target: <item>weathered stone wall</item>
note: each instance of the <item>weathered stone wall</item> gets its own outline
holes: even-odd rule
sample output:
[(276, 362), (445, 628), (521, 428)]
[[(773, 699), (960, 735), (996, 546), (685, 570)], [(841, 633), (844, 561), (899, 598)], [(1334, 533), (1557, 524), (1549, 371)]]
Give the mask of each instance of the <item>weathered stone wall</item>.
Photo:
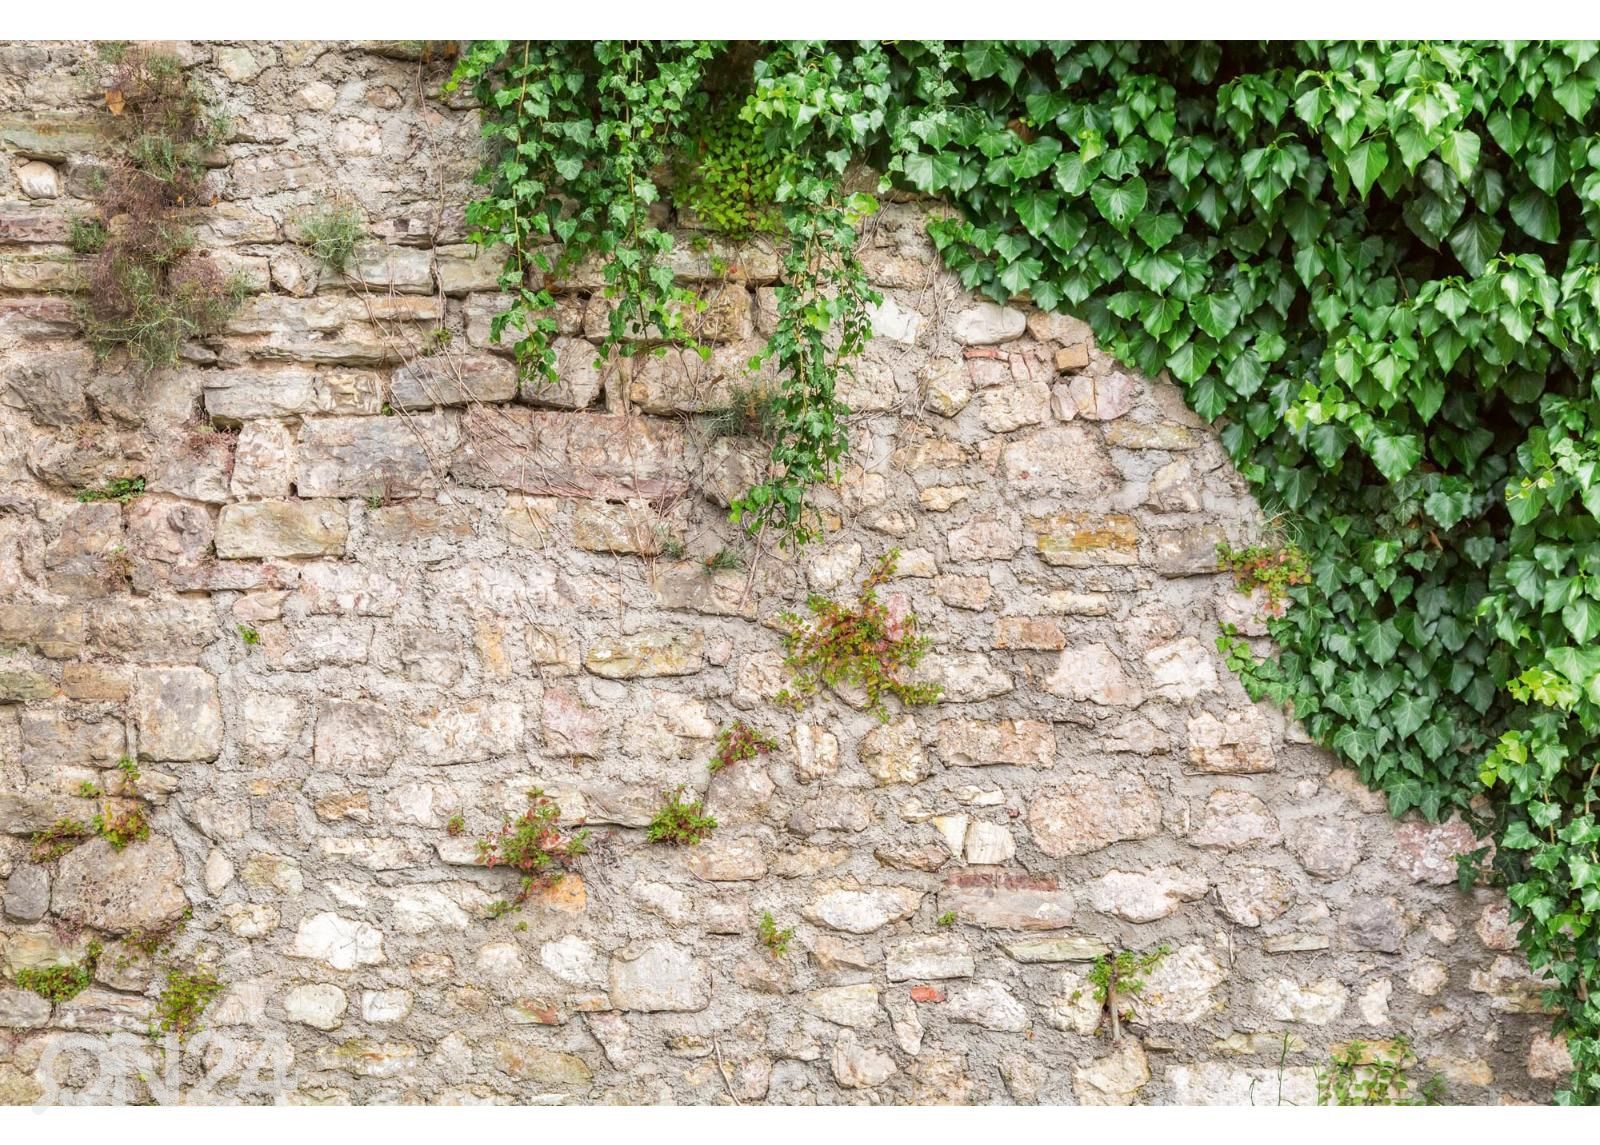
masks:
[[(183, 368), (144, 378), (95, 360), (76, 334), (66, 220), (83, 212), (109, 123), (86, 44), (0, 46), (0, 866), (4, 971), (79, 959), (93, 937), (107, 943), (93, 986), (61, 1005), (0, 985), (0, 1093), (13, 1102), (81, 1093), (113, 1066), (51, 1057), (74, 1037), (109, 1046), (148, 1027), (164, 960), (213, 967), (226, 986), (181, 1067), (224, 1102), (271, 1099), (235, 1078), (252, 1057), (285, 1065), (289, 1101), (326, 1101), (1307, 1103), (1332, 1045), (1409, 1034), (1458, 1102), (1546, 1100), (1560, 1063), (1495, 893), (1456, 891), (1454, 854), (1476, 846), (1465, 827), (1402, 821), (1275, 711), (1251, 705), (1212, 649), (1219, 618), (1261, 635), (1257, 607), (1216, 570), (1215, 542), (1256, 537), (1260, 514), (1214, 438), (1169, 386), (1119, 370), (1076, 322), (977, 302), (939, 270), (917, 205), (890, 205), (872, 227), (863, 256), (886, 298), (849, 398), (853, 449), (843, 486), (821, 497), (829, 535), (796, 559), (751, 551), (724, 517), (762, 452), (684, 415), (716, 405), (772, 319), (773, 253), (682, 240), (675, 265), (706, 292), (710, 364), (661, 357), (596, 371), (588, 336), (605, 324), (601, 299), (563, 295), (560, 384), (517, 394), (512, 367), (487, 344), (497, 260), (462, 244), (477, 130), (471, 108), (436, 101), (447, 66), (394, 47), (321, 44), (175, 45), (235, 123), (199, 224), (203, 241), (255, 291), (221, 339), (188, 348)], [(891, 545), (904, 551), (890, 594), (924, 620), (943, 701), (880, 721), (840, 694), (795, 715), (769, 702), (785, 681), (774, 618), (814, 592), (845, 596)], [(509, 918), (488, 918), (513, 876), (475, 866), (473, 841), (516, 810), (536, 784), (597, 831), (580, 873)], [(28, 861), (30, 833), (99, 803), (76, 795), (85, 779), (117, 794), (122, 755), (140, 760), (153, 837), (117, 852), (97, 839), (44, 866)], [(1098, 952), (1169, 945), (1119, 1046), (1100, 1037), (1086, 973)], [(360, 205), (374, 234), (347, 281), (323, 272), (293, 240), (305, 212), (339, 194)], [(664, 787), (702, 789), (721, 827), (697, 849), (648, 846), (642, 830)], [(714, 732), (738, 716), (778, 736), (780, 751), (707, 777)], [(182, 918), (194, 916), (156, 965), (117, 940)], [(140, 475), (149, 491), (126, 504), (77, 502), (78, 490)], [(797, 932), (787, 957), (769, 957), (753, 933), (761, 911)], [(702, 560), (727, 545), (745, 568), (707, 573)]]

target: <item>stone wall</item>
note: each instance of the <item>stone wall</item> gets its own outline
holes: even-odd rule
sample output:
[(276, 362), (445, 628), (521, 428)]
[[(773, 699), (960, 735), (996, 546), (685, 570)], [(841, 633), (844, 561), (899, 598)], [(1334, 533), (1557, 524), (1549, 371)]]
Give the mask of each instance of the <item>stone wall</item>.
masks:
[[(105, 942), (93, 986), (60, 1005), (0, 985), (0, 1093), (9, 1101), (107, 1099), (97, 1044), (138, 1057), (167, 964), (212, 967), (226, 986), (180, 1066), (217, 1101), (272, 1100), (239, 1062), (273, 1063), (291, 1102), (1309, 1102), (1331, 1046), (1406, 1033), (1458, 1102), (1546, 1101), (1561, 1063), (1497, 894), (1457, 892), (1454, 855), (1477, 845), (1464, 825), (1401, 821), (1275, 710), (1251, 705), (1212, 647), (1220, 619), (1261, 637), (1260, 606), (1216, 569), (1215, 543), (1258, 537), (1260, 514), (1214, 437), (1169, 385), (1120, 370), (1076, 322), (976, 301), (939, 270), (917, 204), (887, 206), (862, 252), (885, 301), (849, 393), (852, 450), (844, 482), (820, 497), (828, 537), (795, 558), (751, 549), (724, 516), (763, 453), (689, 415), (716, 407), (773, 318), (774, 252), (682, 238), (673, 265), (705, 294), (709, 363), (669, 356), (595, 369), (590, 342), (606, 319), (589, 281), (561, 297), (560, 383), (522, 391), (488, 337), (498, 259), (463, 244), (477, 127), (470, 107), (436, 101), (447, 68), (397, 44), (175, 44), (236, 125), (213, 173), (201, 237), (254, 291), (223, 337), (187, 348), (183, 367), (144, 378), (94, 358), (76, 334), (66, 220), (83, 212), (109, 124), (87, 44), (0, 46), (0, 865), (4, 972), (74, 960)], [(843, 693), (794, 713), (770, 702), (786, 680), (775, 618), (814, 592), (846, 597), (891, 546), (903, 552), (890, 597), (923, 619), (942, 702), (879, 720)], [(596, 833), (578, 873), (504, 919), (489, 914), (515, 880), (475, 864), (475, 846), (538, 785)], [(29, 861), (29, 835), (59, 819), (126, 804), (116, 761), (136, 757), (153, 835), (119, 851), (96, 839), (43, 866)], [(1098, 953), (1166, 945), (1123, 1041), (1101, 1037), (1087, 972)], [(360, 205), (373, 233), (347, 279), (325, 273), (294, 241), (306, 212), (338, 194)], [(703, 791), (719, 830), (694, 849), (647, 845), (642, 829), (666, 787)], [(775, 735), (779, 751), (708, 776), (714, 734), (738, 717)], [(128, 502), (79, 503), (76, 492), (141, 475), (148, 491)], [(184, 920), (174, 949), (151, 960), (124, 937)], [(762, 911), (796, 932), (789, 954), (772, 958), (754, 934)], [(171, 1099), (123, 1071), (126, 1100)], [(744, 567), (708, 572), (704, 558), (727, 546)]]

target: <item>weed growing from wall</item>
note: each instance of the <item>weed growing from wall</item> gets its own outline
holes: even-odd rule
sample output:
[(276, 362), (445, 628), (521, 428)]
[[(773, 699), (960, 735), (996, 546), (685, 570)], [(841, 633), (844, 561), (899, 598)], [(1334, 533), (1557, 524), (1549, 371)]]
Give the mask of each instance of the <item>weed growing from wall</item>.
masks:
[(697, 800), (683, 800), (684, 786), (680, 785), (675, 789), (662, 793), (662, 802), (645, 831), (648, 842), (685, 846), (696, 845), (708, 837), (717, 826), (716, 819), (704, 813), (703, 801)]
[(917, 634), (917, 617), (911, 612), (896, 616), (877, 596), (877, 590), (893, 577), (900, 552), (892, 550), (875, 563), (864, 582), (853, 608), (814, 594), (807, 600), (808, 619), (789, 612), (777, 618), (784, 632), (785, 663), (793, 675), (788, 686), (776, 698), (776, 702), (799, 708), (824, 687), (859, 687), (865, 694), (868, 707), (883, 720), (889, 719), (885, 699), (891, 695), (907, 706), (934, 704), (943, 690), (940, 685), (909, 680), (906, 675), (920, 663), (928, 648), (928, 641)]
[(119, 121), (118, 145), (104, 187), (98, 196), (101, 215), (97, 234), (87, 222), (74, 230), (74, 245), (84, 253), (97, 252), (88, 267), (80, 315), (87, 338), (101, 355), (123, 349), (141, 371), (175, 365), (184, 342), (217, 333), (244, 297), (243, 281), (223, 274), (206, 254), (196, 251), (189, 219), (203, 203), (207, 153), (222, 141), (223, 127), (176, 58), (131, 48), (121, 56), (105, 93), (106, 110)]

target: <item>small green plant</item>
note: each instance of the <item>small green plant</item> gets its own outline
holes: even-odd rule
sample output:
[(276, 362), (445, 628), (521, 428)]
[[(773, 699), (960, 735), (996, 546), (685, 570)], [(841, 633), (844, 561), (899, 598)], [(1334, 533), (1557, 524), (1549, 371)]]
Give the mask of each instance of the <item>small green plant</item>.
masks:
[(489, 918), (493, 920), (501, 918), (515, 911), (517, 907), (511, 901), (500, 899), (489, 903), (486, 909)]
[(201, 1015), (223, 988), (218, 978), (208, 970), (198, 969), (191, 971), (168, 969), (164, 987), (156, 1002), (156, 1027), (163, 1033), (175, 1033), (183, 1043), (198, 1030)]
[(1419, 1063), (1409, 1039), (1403, 1033), (1385, 1043), (1352, 1042), (1331, 1052), (1327, 1068), (1316, 1071), (1318, 1105), (1324, 1106), (1422, 1106), (1443, 1104), (1445, 1097), (1443, 1077), (1435, 1073), (1413, 1092), (1409, 1071)]
[(686, 556), (687, 548), (684, 542), (676, 536), (666, 535), (661, 538), (660, 547), (662, 554), (672, 560), (681, 560)]
[(730, 548), (724, 547), (704, 559), (703, 563), (707, 572), (728, 571), (742, 568), (743, 561), (739, 554)]
[(903, 675), (920, 663), (930, 643), (918, 635), (916, 614), (894, 615), (877, 597), (876, 590), (893, 577), (899, 554), (898, 548), (879, 559), (864, 582), (854, 609), (813, 594), (806, 603), (811, 616), (809, 622), (790, 612), (777, 618), (784, 631), (785, 663), (793, 674), (790, 684), (774, 698), (797, 709), (825, 686), (854, 685), (865, 690), (868, 707), (884, 722), (889, 718), (883, 698), (890, 694), (909, 706), (935, 703), (943, 690), (939, 684), (909, 682)]
[(98, 798), (102, 793), (100, 788), (93, 781), (87, 780), (83, 780), (78, 784), (77, 793), (80, 797), (87, 798)]
[(1291, 587), (1310, 584), (1310, 572), (1306, 554), (1295, 544), (1250, 546), (1235, 550), (1225, 542), (1217, 544), (1218, 561), (1233, 573), (1239, 591), (1248, 593), (1259, 587), (1264, 589), (1267, 600), (1274, 610), (1280, 612)]
[(149, 824), (142, 810), (136, 806), (122, 813), (106, 812), (97, 812), (92, 819), (93, 832), (107, 841), (114, 850), (121, 850), (131, 842), (148, 840), (149, 834)]
[(237, 625), (238, 634), (244, 645), (252, 647), (260, 644), (260, 634), (258, 630), (251, 626), (242, 623)]
[(105, 247), (108, 235), (105, 224), (97, 218), (76, 217), (71, 221), (68, 240), (68, 244), (74, 253), (81, 255), (97, 254)]
[[(1102, 1025), (1110, 1027), (1112, 1041), (1121, 1041), (1121, 1024), (1137, 1017), (1130, 1002), (1143, 992), (1145, 984), (1144, 974), (1156, 967), (1170, 952), (1170, 946), (1163, 944), (1144, 954), (1123, 950), (1110, 957), (1102, 956), (1096, 959), (1089, 976), (1095, 1000), (1103, 1005)], [(1080, 994), (1074, 993), (1073, 1000), (1077, 1000)]]
[(453, 337), (452, 331), (448, 327), (439, 326), (430, 332), (423, 349), (424, 356), (429, 356), (441, 353), (448, 349), (452, 343)]
[(31, 991), (53, 1004), (69, 1001), (90, 985), (103, 948), (98, 941), (90, 941), (83, 962), (39, 968), (26, 967), (17, 969), (14, 980), (18, 987)]
[(31, 838), (30, 858), (33, 863), (47, 863), (64, 855), (95, 834), (95, 829), (88, 824), (76, 819), (63, 817), (57, 820), (49, 827), (34, 833)]
[(730, 765), (768, 753), (777, 747), (777, 742), (770, 735), (751, 727), (742, 720), (736, 720), (733, 724), (720, 730), (717, 737), (715, 753), (708, 764), (708, 770), (713, 774)]
[(779, 958), (787, 954), (790, 942), (794, 934), (793, 928), (779, 929), (771, 912), (765, 910), (758, 921), (757, 938), (773, 958)]
[(301, 243), (333, 273), (342, 274), (359, 243), (366, 237), (366, 224), (361, 212), (352, 203), (335, 203), (302, 220), (301, 228), (302, 236)]
[(936, 926), (948, 928), (953, 926), (957, 920), (957, 913), (953, 910), (947, 910), (938, 916), (936, 920)]
[(528, 806), (521, 816), (504, 821), (496, 835), (478, 841), (479, 862), (486, 867), (508, 866), (521, 874), (518, 893), (506, 910), (497, 911), (491, 906), (491, 917), (499, 917), (525, 902), (536, 890), (553, 886), (588, 848), (589, 831), (584, 828), (565, 836), (558, 824), (561, 808), (541, 790), (535, 787), (527, 792)]
[(140, 476), (129, 478), (119, 478), (111, 479), (101, 487), (81, 490), (76, 496), (76, 500), (81, 503), (114, 501), (124, 505), (145, 492), (145, 478)]
[(668, 843), (681, 846), (698, 844), (718, 826), (715, 818), (704, 814), (703, 803), (698, 800), (685, 802), (682, 798), (685, 788), (681, 785), (675, 789), (662, 792), (663, 802), (647, 828), (646, 839), (652, 843)]
[(448, 820), (446, 826), (446, 830), (447, 834), (453, 837), (460, 837), (465, 831), (465, 821), (463, 816), (459, 813), (451, 816)]
[(115, 766), (123, 778), (128, 793), (133, 794), (137, 792), (137, 785), (142, 777), (142, 773), (135, 759), (127, 755), (123, 755), (118, 760)]

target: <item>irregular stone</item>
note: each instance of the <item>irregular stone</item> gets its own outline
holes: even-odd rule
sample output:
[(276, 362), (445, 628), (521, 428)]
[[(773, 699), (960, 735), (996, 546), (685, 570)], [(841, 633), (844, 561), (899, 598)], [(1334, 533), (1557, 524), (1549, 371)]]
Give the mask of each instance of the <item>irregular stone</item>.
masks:
[(612, 1005), (623, 1011), (697, 1011), (705, 1008), (711, 998), (711, 977), (706, 964), (687, 949), (668, 940), (657, 940), (612, 957), (609, 974)]
[(52, 1003), (31, 991), (4, 985), (0, 989), (0, 1027), (13, 1030), (42, 1028), (49, 1024), (52, 1013)]
[(1289, 1105), (1305, 1107), (1315, 1106), (1318, 1100), (1315, 1070), (1305, 1066), (1244, 1068), (1221, 1062), (1203, 1062), (1190, 1065), (1175, 1065), (1167, 1071), (1167, 1081), (1175, 1104), (1200, 1106)]
[(416, 359), (395, 371), (390, 384), (390, 402), (395, 408), (409, 409), (508, 401), (516, 395), (518, 387), (515, 365), (505, 359), (483, 354), (460, 355), (448, 353)]
[(1201, 945), (1183, 945), (1158, 962), (1145, 976), (1145, 986), (1135, 1007), (1140, 1019), (1148, 1023), (1196, 1024), (1223, 1007), (1223, 1003), (1216, 995), (1217, 988), (1227, 979), (1228, 970)]
[(1146, 923), (1167, 917), (1183, 904), (1203, 897), (1211, 887), (1205, 878), (1179, 867), (1165, 866), (1141, 872), (1111, 871), (1089, 884), (1090, 901), (1096, 910), (1136, 923)]
[(566, 935), (560, 939), (545, 943), (540, 950), (540, 962), (543, 967), (562, 981), (575, 986), (597, 986), (605, 983), (606, 971), (594, 944), (577, 935)]
[(1008, 719), (999, 721), (951, 719), (941, 721), (937, 727), (939, 756), (947, 766), (974, 767), (996, 765), (1048, 768), (1054, 765), (1056, 738), (1052, 726), (1045, 721)]
[(1387, 953), (1399, 953), (1406, 930), (1405, 919), (1399, 900), (1391, 896), (1360, 898), (1342, 913), (1341, 920), (1345, 944), (1349, 949), (1377, 951)]
[(284, 997), (285, 1012), (290, 1020), (322, 1030), (331, 1030), (340, 1026), (348, 1005), (347, 998), (343, 990), (333, 984), (313, 984), (294, 987)]
[(1104, 1018), (1104, 1004), (1095, 998), (1095, 988), (1085, 975), (1072, 971), (1063, 971), (1056, 977), (1053, 992), (1042, 1001), (1042, 1018), (1051, 1028), (1088, 1037), (1096, 1035), (1100, 1031)]
[(1151, 1079), (1147, 1058), (1141, 1042), (1131, 1037), (1124, 1037), (1108, 1054), (1074, 1070), (1073, 1077), (1074, 1091), (1081, 1106), (1131, 1106), (1140, 1091)]
[(835, 774), (839, 766), (839, 748), (837, 738), (830, 732), (816, 725), (797, 724), (791, 732), (795, 750), (793, 765), (795, 778), (802, 783), (809, 783)]
[(1066, 775), (1061, 784), (1038, 795), (1029, 806), (1027, 822), (1036, 844), (1046, 855), (1054, 858), (1091, 853), (1121, 840), (1150, 838), (1161, 829), (1161, 806), (1156, 791), (1138, 775), (1124, 774), (1112, 779), (1086, 773)]
[(919, 679), (938, 683), (940, 687), (940, 701), (944, 703), (965, 703), (982, 701), (1014, 691), (1013, 677), (997, 667), (983, 653), (942, 653), (930, 656), (918, 670)]
[(1063, 649), (1055, 672), (1043, 682), (1044, 690), (1067, 699), (1091, 702), (1101, 706), (1132, 707), (1141, 704), (1144, 696), (1137, 685), (1131, 682), (1115, 654), (1103, 643), (1095, 643)]
[(1028, 1010), (999, 981), (992, 979), (978, 979), (971, 982), (957, 984), (949, 989), (945, 1013), (951, 1021), (977, 1025), (985, 1029), (1006, 1032), (1020, 1032), (1029, 1026)]
[(925, 980), (968, 978), (973, 976), (975, 967), (972, 953), (964, 942), (952, 936), (928, 935), (901, 940), (888, 949), (886, 957), (886, 974), (889, 981)]
[(921, 745), (919, 731), (913, 717), (905, 716), (898, 721), (874, 729), (860, 740), (858, 752), (863, 767), (881, 784), (916, 783), (930, 774), (931, 768)]
[(879, 988), (864, 982), (863, 984), (813, 990), (807, 995), (805, 1006), (807, 1011), (836, 1024), (859, 1029), (868, 1029), (878, 1024), (883, 1018), (883, 1011), (879, 1003)]
[(360, 999), (360, 1012), (363, 1021), (382, 1024), (403, 1020), (411, 1013), (413, 998), (411, 991), (401, 989), (363, 990)]
[(1059, 651), (1064, 647), (1065, 638), (1058, 621), (1049, 617), (1005, 617), (995, 622), (994, 648), (1018, 650)]
[(1346, 826), (1321, 820), (1307, 820), (1297, 824), (1287, 833), (1286, 844), (1289, 850), (1309, 873), (1323, 878), (1338, 878), (1347, 875), (1360, 858), (1361, 844), (1359, 833)]
[(1001, 473), (1008, 486), (1020, 496), (1094, 497), (1111, 492), (1121, 481), (1098, 442), (1087, 428), (1075, 423), (1047, 426), (1023, 437), (1009, 439), (1001, 453)]
[(1209, 575), (1221, 570), (1218, 546), (1228, 541), (1227, 533), (1218, 526), (1209, 525), (1192, 528), (1162, 531), (1154, 534), (1150, 544), (1150, 563), (1157, 572), (1166, 577), (1181, 577)]
[(1255, 985), (1255, 1003), (1269, 1017), (1280, 1021), (1299, 1022), (1315, 1025), (1325, 1025), (1343, 1015), (1348, 999), (1348, 990), (1335, 979), (1326, 979), (1305, 985), (1285, 978), (1259, 980)]
[(1519, 945), (1518, 936), (1519, 926), (1511, 919), (1508, 903), (1497, 901), (1486, 905), (1474, 927), (1474, 931), (1485, 946), (1490, 950), (1503, 951), (1516, 950)]
[(1187, 724), (1190, 762), (1200, 771), (1212, 774), (1254, 774), (1274, 770), (1277, 762), (1273, 748), (1272, 727), (1253, 708), (1243, 712), (1228, 712), (1221, 721), (1206, 711), (1190, 718)]
[(434, 765), (454, 765), (481, 761), (515, 752), (524, 732), (522, 706), (516, 702), (479, 700), (456, 706), (445, 707), (418, 717), (415, 729), (408, 738), (424, 760)]
[(1468, 988), (1474, 992), (1489, 995), (1490, 1009), (1504, 1013), (1540, 1013), (1544, 1008), (1542, 998), (1543, 991), (1550, 988), (1551, 983), (1531, 974), (1520, 957), (1497, 956), (1488, 968), (1471, 970), (1468, 980)]
[(1224, 917), (1239, 925), (1253, 928), (1282, 916), (1295, 902), (1296, 894), (1293, 882), (1272, 868), (1244, 867), (1225, 871), (1217, 884), (1219, 904)]
[(1124, 514), (1095, 514), (1072, 510), (1061, 510), (1046, 516), (1028, 518), (1027, 526), (1036, 536), (1036, 548), (1042, 560), (1048, 565), (1081, 568), (1109, 565), (1133, 565), (1138, 563), (1138, 531), (1134, 519)]
[(976, 518), (945, 533), (948, 559), (957, 562), (972, 562), (1009, 560), (1022, 546), (1021, 530), (1011, 521), (1000, 517), (990, 516)]
[(1030, 425), (1042, 424), (1051, 418), (1051, 395), (1049, 387), (1043, 383), (1025, 383), (990, 390), (981, 395), (979, 418), (984, 427), (992, 433), (1004, 433)]
[(843, 793), (831, 792), (808, 801), (797, 808), (788, 821), (788, 829), (800, 835), (809, 835), (823, 831), (837, 831), (858, 832), (866, 829), (873, 822), (874, 816), (870, 800), (858, 793), (849, 792)]
[(1551, 1035), (1536, 1031), (1532, 1036), (1526, 1058), (1526, 1067), (1530, 1077), (1539, 1080), (1561, 1080), (1572, 1072), (1573, 1064), (1565, 1035)]
[(891, 922), (907, 918), (916, 911), (923, 897), (921, 892), (902, 887), (878, 887), (867, 890), (834, 890), (826, 892), (803, 908), (804, 917), (811, 922), (849, 933), (864, 934), (875, 932)]
[(36, 922), (43, 918), (50, 908), (50, 881), (47, 872), (42, 868), (34, 865), (18, 864), (6, 880), (4, 898), (4, 912), (7, 918), (23, 922)]
[(349, 970), (361, 965), (372, 965), (384, 962), (383, 935), (377, 929), (364, 922), (349, 920), (330, 912), (324, 912), (301, 921), (288, 954), (293, 957), (319, 960), (335, 970)]
[(1383, 978), (1371, 983), (1358, 1000), (1358, 1008), (1364, 1023), (1371, 1026), (1382, 1027), (1389, 1025), (1389, 1002), (1393, 991), (1392, 979)]
[(409, 1043), (377, 1042), (364, 1037), (350, 1039), (337, 1045), (319, 1047), (313, 1060), (317, 1069), (345, 1072), (359, 1077), (386, 1078), (409, 1073), (415, 1068), (418, 1055), (417, 1047)]
[(587, 1086), (592, 1082), (592, 1071), (579, 1055), (501, 1039), (494, 1043), (495, 1067), (512, 1078), (544, 1085)]
[(767, 872), (767, 864), (759, 841), (750, 836), (735, 838), (714, 837), (703, 842), (687, 857), (686, 864), (691, 873), (704, 881), (736, 881), (761, 879)]
[(1051, 964), (1065, 962), (1091, 962), (1110, 953), (1110, 946), (1097, 939), (1080, 936), (1060, 936), (1054, 937), (1029, 939), (1016, 942), (1005, 943), (1002, 947), (1006, 954), (1015, 961), (1026, 964)]
[(1120, 419), (1105, 426), (1105, 440), (1108, 445), (1119, 449), (1177, 451), (1194, 449), (1204, 438), (1192, 428), (1168, 422), (1144, 422), (1131, 419)]
[(1008, 863), (1015, 855), (1015, 842), (1010, 830), (998, 824), (981, 821), (973, 821), (965, 833), (964, 847), (966, 862), (977, 865)]
[(1397, 824), (1394, 829), (1395, 846), (1394, 861), (1398, 869), (1416, 882), (1440, 886), (1456, 882), (1458, 875), (1457, 856), (1469, 854), (1483, 844), (1460, 818), (1452, 817), (1449, 821), (1437, 824), (1406, 822)]
[(166, 761), (195, 761), (215, 759), (224, 745), (222, 712), (215, 678), (203, 669), (191, 667), (140, 669), (134, 693), (133, 716), (139, 731), (139, 758)]
[(1026, 317), (1021, 311), (989, 302), (980, 302), (956, 313), (951, 322), (951, 332), (958, 342), (970, 346), (983, 346), (994, 345), (1019, 338), (1026, 332)]
[(77, 847), (60, 859), (52, 890), (51, 909), (61, 920), (119, 934), (136, 930), (155, 931), (181, 918), (189, 903), (182, 887), (184, 871), (181, 857), (170, 838), (154, 837), (142, 842), (132, 842), (118, 851), (103, 839), (93, 839)]
[(399, 753), (399, 746), (389, 710), (383, 706), (359, 701), (329, 700), (318, 713), (314, 734), (314, 760), (319, 767), (335, 774), (375, 775), (387, 773)]
[(1246, 792), (1218, 788), (1208, 797), (1198, 828), (1190, 839), (1196, 846), (1233, 850), (1254, 846), (1273, 846), (1282, 840), (1276, 819), (1260, 799)]
[(1184, 638), (1156, 647), (1143, 657), (1156, 694), (1165, 699), (1176, 701), (1192, 699), (1204, 693), (1218, 690), (1219, 685), (1214, 663), (1210, 653), (1193, 637)]
[[(1113, 373), (1100, 377), (1085, 375), (1075, 377), (1057, 389), (1057, 414), (1065, 421), (1075, 416), (1094, 421), (1109, 421), (1121, 417), (1131, 410), (1142, 392), (1140, 384), (1123, 373)], [(1060, 353), (1069, 354), (1066, 368), (1082, 368), (1071, 363), (1081, 358), (1087, 366), (1087, 354), (1074, 355), (1068, 350)], [(1063, 368), (1063, 358), (1059, 353), (1056, 360), (1058, 370)]]
[(892, 1058), (879, 1050), (861, 1045), (850, 1031), (845, 1031), (835, 1042), (831, 1057), (832, 1072), (836, 1082), (845, 1089), (862, 1089), (873, 1088), (886, 1082), (898, 1069)]
[(309, 419), (302, 424), (296, 457), (295, 486), (300, 496), (309, 498), (408, 497), (431, 489), (462, 438), (453, 414), (419, 414), (406, 417), (326, 417)]
[(603, 638), (591, 644), (585, 656), (584, 665), (592, 674), (612, 679), (690, 675), (700, 671), (704, 664), (704, 636), (698, 632), (644, 632), (627, 636)]
[(217, 555), (222, 558), (268, 558), (343, 555), (348, 528), (342, 504), (327, 501), (285, 502), (263, 501), (231, 504), (224, 507), (219, 518), (215, 540)]
[(574, 693), (564, 688), (552, 687), (545, 690), (541, 712), (541, 729), (546, 749), (557, 756), (594, 758), (598, 755), (603, 732), (600, 720)]

